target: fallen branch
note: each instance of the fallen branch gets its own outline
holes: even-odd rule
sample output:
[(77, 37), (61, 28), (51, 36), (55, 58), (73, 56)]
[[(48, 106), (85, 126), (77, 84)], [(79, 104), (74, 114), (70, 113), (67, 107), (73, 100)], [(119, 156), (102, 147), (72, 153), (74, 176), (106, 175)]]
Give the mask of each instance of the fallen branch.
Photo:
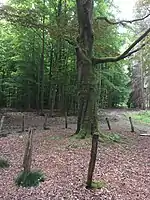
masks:
[(150, 138), (150, 134), (145, 134), (147, 133), (143, 134), (145, 133), (139, 135), (142, 136), (149, 136)]

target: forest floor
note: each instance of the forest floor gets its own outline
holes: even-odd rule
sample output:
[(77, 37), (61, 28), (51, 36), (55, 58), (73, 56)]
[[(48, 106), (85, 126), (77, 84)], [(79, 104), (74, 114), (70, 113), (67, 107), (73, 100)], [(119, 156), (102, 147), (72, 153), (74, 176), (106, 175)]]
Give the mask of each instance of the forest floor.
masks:
[(11, 133), (6, 137), (0, 137), (0, 157), (4, 157), (8, 159), (10, 163), (10, 168), (0, 169), (0, 200), (150, 200), (150, 136), (140, 136), (141, 133), (150, 133), (150, 125), (134, 121), (136, 133), (130, 133), (130, 125), (128, 120), (129, 112), (122, 110), (103, 110), (99, 115), (101, 132), (109, 133), (105, 120), (105, 116), (109, 117), (112, 128), (112, 132), (119, 134), (123, 138), (121, 143), (99, 143), (97, 159), (94, 174), (94, 180), (99, 181), (103, 180), (106, 184), (105, 188), (92, 190), (87, 190), (86, 187), (87, 171), (90, 157), (91, 139), (78, 140), (70, 136), (75, 132), (76, 125), (75, 124), (76, 120), (73, 116), (68, 118), (68, 129), (64, 129), (64, 118), (62, 117), (48, 118), (48, 122), (47, 122), (49, 129), (44, 131), (42, 127), (44, 121), (44, 117), (40, 117), (33, 113), (25, 113), (25, 126), (27, 130), (31, 127), (35, 128), (33, 143), (33, 156), (32, 169), (41, 169), (45, 176), (45, 181), (41, 183), (38, 187), (32, 188), (19, 188), (15, 185), (14, 180), (22, 168), (22, 163), (27, 135), (27, 131), (23, 133), (18, 133), (21, 129), (22, 114), (18, 112), (8, 112), (5, 114), (4, 131)]

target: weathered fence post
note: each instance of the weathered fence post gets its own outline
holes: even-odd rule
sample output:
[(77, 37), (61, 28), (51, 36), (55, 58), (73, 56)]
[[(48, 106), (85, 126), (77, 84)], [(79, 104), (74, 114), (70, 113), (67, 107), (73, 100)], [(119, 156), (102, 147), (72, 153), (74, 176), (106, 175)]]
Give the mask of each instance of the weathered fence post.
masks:
[(111, 130), (111, 128), (110, 123), (108, 118), (106, 118), (106, 120), (109, 130)]
[(23, 163), (24, 172), (30, 172), (31, 168), (32, 154), (32, 145), (33, 135), (33, 131), (34, 130), (30, 129), (28, 134), (28, 138), (27, 142), (24, 156)]
[(89, 164), (88, 173), (87, 180), (87, 184), (86, 188), (88, 189), (92, 187), (92, 179), (95, 166), (97, 153), (98, 141), (99, 136), (98, 134), (94, 134), (92, 138), (92, 145), (91, 152), (91, 156)]
[(65, 127), (67, 130), (68, 126), (67, 115), (67, 111), (65, 111)]
[(131, 127), (131, 132), (134, 132), (134, 127), (132, 122), (132, 118), (130, 116), (129, 119)]
[(47, 122), (48, 114), (45, 114), (45, 118), (43, 126), (43, 129), (46, 130), (47, 128), (46, 124), (47, 126)]
[(21, 132), (24, 132), (25, 128), (25, 116), (23, 114), (22, 119), (22, 127)]
[(6, 116), (2, 116), (0, 123), (0, 135), (2, 131), (2, 130), (5, 117)]

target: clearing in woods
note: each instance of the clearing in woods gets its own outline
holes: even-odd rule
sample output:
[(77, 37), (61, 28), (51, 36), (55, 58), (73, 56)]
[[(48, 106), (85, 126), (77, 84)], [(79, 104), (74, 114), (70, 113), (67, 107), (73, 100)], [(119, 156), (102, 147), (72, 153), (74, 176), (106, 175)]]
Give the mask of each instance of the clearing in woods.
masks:
[[(47, 125), (50, 130), (43, 130), (44, 117), (40, 117), (33, 113), (25, 113), (25, 133), (18, 133), (21, 129), (22, 114), (17, 112), (9, 112), (5, 113), (5, 118), (3, 130), (4, 132), (11, 133), (6, 137), (0, 137), (0, 157), (4, 157), (8, 159), (11, 167), (4, 169), (0, 169), (0, 200), (60, 200), (64, 199), (69, 200), (73, 200), (77, 199), (82, 200), (150, 200), (150, 136), (139, 136), (143, 133), (150, 134), (150, 126), (139, 121), (132, 120), (135, 126), (135, 133), (130, 133), (130, 125), (128, 120), (128, 116), (135, 118), (137, 112), (133, 112), (117, 110), (111, 110), (107, 111), (103, 110), (100, 115), (100, 127), (102, 132), (109, 133), (105, 119), (106, 115), (110, 121), (112, 132), (120, 135), (123, 141), (118, 143), (99, 143), (95, 172), (94, 170), (94, 180), (98, 181), (103, 179), (106, 184), (105, 188), (94, 190), (87, 190), (85, 186), (90, 155), (91, 143), (91, 139), (78, 140), (70, 136), (75, 132), (76, 124), (75, 126), (76, 120), (74, 117), (68, 117), (68, 129), (64, 129), (64, 117), (47, 118)], [(25, 143), (27, 136), (27, 129), (32, 127), (35, 128), (33, 142), (33, 156), (32, 169), (40, 169), (44, 172), (46, 180), (37, 187), (33, 188), (19, 188), (15, 186), (14, 179), (20, 171), (22, 167), (23, 156), (25, 147)]]

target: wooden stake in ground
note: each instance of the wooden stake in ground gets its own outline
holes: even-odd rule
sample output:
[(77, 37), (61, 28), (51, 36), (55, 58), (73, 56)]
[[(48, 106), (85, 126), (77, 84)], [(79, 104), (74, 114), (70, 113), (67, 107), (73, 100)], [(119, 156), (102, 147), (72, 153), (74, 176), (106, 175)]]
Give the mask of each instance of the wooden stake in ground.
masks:
[(67, 115), (67, 111), (65, 111), (65, 127), (67, 130), (68, 126)]
[(91, 157), (90, 159), (88, 171), (87, 184), (86, 188), (89, 189), (92, 187), (92, 179), (95, 166), (97, 153), (98, 141), (99, 136), (98, 134), (94, 134), (92, 138), (92, 144), (91, 153)]
[(22, 119), (22, 127), (21, 132), (24, 132), (25, 128), (25, 116), (23, 114)]
[(3, 125), (5, 117), (5, 116), (2, 116), (0, 123), (0, 135), (2, 132)]
[(132, 122), (132, 118), (130, 116), (129, 119), (131, 127), (131, 132), (134, 132), (134, 127)]
[(45, 118), (43, 126), (43, 129), (46, 130), (47, 130), (47, 125), (46, 127), (48, 115), (46, 113)]
[(30, 172), (31, 167), (32, 155), (32, 145), (33, 135), (33, 131), (34, 130), (30, 129), (28, 134), (28, 138), (27, 142), (24, 156), (23, 163), (24, 172)]
[(110, 123), (108, 118), (106, 118), (106, 120), (109, 130), (111, 130), (111, 128)]

